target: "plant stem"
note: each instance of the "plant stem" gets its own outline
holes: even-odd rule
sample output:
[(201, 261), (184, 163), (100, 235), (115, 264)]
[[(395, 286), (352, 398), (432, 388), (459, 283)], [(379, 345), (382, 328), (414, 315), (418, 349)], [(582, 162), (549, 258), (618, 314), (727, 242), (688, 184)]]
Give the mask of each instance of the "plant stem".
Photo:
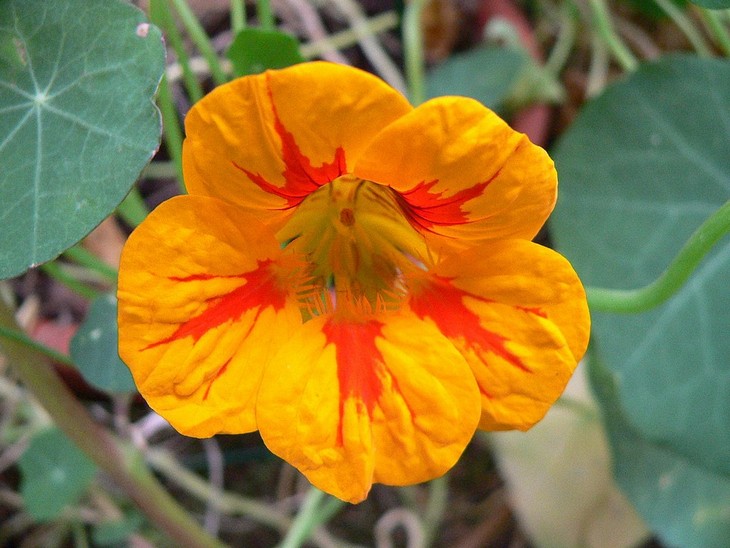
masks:
[(325, 499), (326, 495), (324, 492), (312, 486), (306, 496), (293, 523), (286, 536), (281, 543), (278, 548), (299, 548), (309, 537), (313, 529), (323, 521), (320, 515), (320, 503)]
[(245, 4), (244, 0), (231, 0), (231, 26), (233, 31), (234, 37), (237, 33), (246, 28), (246, 17)]
[(265, 30), (275, 30), (275, 20), (271, 5), (269, 0), (256, 0), (257, 16), (260, 27)]
[[(116, 438), (93, 420), (86, 410), (70, 391), (54, 370), (37, 350), (13, 340), (7, 340), (2, 343), (2, 348), (21, 381), (43, 406), (60, 429), (98, 466), (107, 473), (147, 516), (155, 524), (180, 546), (206, 548), (225, 546), (206, 533), (159, 483), (144, 464), (138, 452), (124, 449)], [(17, 330), (11, 309), (0, 301), (0, 326)]]
[(75, 262), (99, 274), (112, 283), (116, 283), (117, 279), (117, 270), (103, 261), (85, 248), (78, 244), (64, 251), (64, 255)]
[(720, 48), (726, 57), (730, 57), (730, 33), (719, 15), (713, 10), (700, 8), (698, 11), (714, 36)]
[(695, 231), (663, 273), (653, 282), (644, 287), (630, 290), (586, 287), (590, 310), (618, 313), (637, 313), (646, 311), (664, 302), (680, 289), (707, 254), (719, 240), (730, 232), (730, 201), (728, 201), (711, 216)]
[(183, 135), (177, 112), (166, 76), (163, 75), (158, 92), (158, 103), (160, 107), (163, 123), (163, 131), (168, 153), (176, 168), (179, 187), (184, 194), (186, 192), (183, 175), (182, 164), (182, 149)]
[(40, 266), (41, 270), (76, 293), (87, 299), (93, 299), (100, 295), (98, 291), (84, 284), (66, 272), (61, 265), (54, 261), (51, 261)]
[(701, 34), (687, 16), (670, 0), (655, 0), (656, 4), (671, 18), (674, 23), (685, 35), (697, 53), (701, 56), (707, 57), (711, 56), (711, 51)]
[(214, 82), (217, 86), (225, 83), (228, 79), (221, 66), (220, 61), (205, 31), (195, 15), (185, 0), (170, 0), (174, 6), (189, 36), (207, 62)]
[(446, 474), (431, 481), (429, 485), (430, 494), (423, 519), (423, 539), (424, 546), (428, 546), (432, 545), (439, 527), (443, 519), (444, 514), (446, 510), (448, 501), (448, 480)]
[(405, 8), (403, 22), (403, 43), (405, 58), (405, 69), (410, 101), (416, 107), (425, 100), (425, 64), (423, 40), (421, 24), (421, 17), (428, 0), (411, 0)]
[(0, 325), (0, 337), (8, 339), (29, 347), (40, 353), (55, 362), (70, 366), (75, 365), (69, 356), (43, 344), (33, 339), (22, 330), (4, 325)]
[(149, 212), (148, 208), (141, 195), (138, 188), (134, 185), (129, 193), (118, 207), (117, 211), (120, 217), (128, 224), (133, 227), (137, 226), (145, 219)]
[(631, 72), (638, 68), (638, 62), (632, 53), (616, 33), (611, 22), (609, 11), (604, 0), (589, 0), (593, 15), (593, 21), (597, 31), (606, 44), (616, 60), (625, 71)]
[(189, 56), (185, 48), (182, 35), (173, 16), (170, 6), (167, 0), (150, 0), (150, 18), (153, 23), (163, 29), (168, 42), (175, 52), (177, 60), (181, 67), (183, 76), (183, 81), (191, 101), (196, 102), (202, 98), (203, 94), (202, 87), (196, 76), (191, 69), (190, 65)]

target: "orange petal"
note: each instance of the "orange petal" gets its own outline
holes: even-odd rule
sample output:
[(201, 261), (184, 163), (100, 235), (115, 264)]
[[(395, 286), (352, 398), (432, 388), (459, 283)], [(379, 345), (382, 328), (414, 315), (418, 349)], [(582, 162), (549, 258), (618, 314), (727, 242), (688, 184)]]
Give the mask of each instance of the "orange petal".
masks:
[(276, 240), (264, 226), (244, 214), (235, 206), (210, 198), (195, 196), (180, 196), (163, 203), (132, 233), (123, 251), (119, 276), (119, 354), (130, 368), (140, 391), (149, 404), (181, 432), (187, 435), (205, 437), (220, 432), (237, 433), (255, 430), (255, 399), (263, 369), (271, 350), (301, 321), (297, 305), (289, 299), (276, 262), (280, 253)]
[(402, 207), (414, 226), (424, 232), (434, 251), (463, 248), (489, 239), (511, 237), (532, 239), (545, 221), (555, 204), (557, 181), (553, 163), (544, 150), (530, 142), (526, 136), (513, 130), (495, 114), (474, 100), (461, 97), (441, 97), (425, 103), (388, 126), (378, 135), (354, 166), (353, 172), (356, 176), (389, 186), (399, 193)]
[(298, 468), (314, 485), (344, 500), (357, 503), (365, 498), (373, 482), (397, 485), (417, 483), (440, 476), (453, 466), (473, 434), (479, 418), (479, 393), (465, 360), (434, 327), (410, 315), (390, 315), (357, 323), (321, 317), (306, 323), (289, 342), (282, 347), (265, 374), (257, 405), (257, 418), (263, 439), (271, 450)]
[(288, 209), (297, 206), (308, 194), (346, 172), (349, 166), (355, 162), (371, 139), (380, 129), (413, 108), (401, 95), (375, 76), (354, 68), (323, 62), (314, 62), (238, 79), (217, 88), (192, 108), (186, 119), (186, 134), (183, 155), (186, 186), (190, 193), (217, 197), (246, 207), (268, 224), (279, 226), (288, 215)]
[(562, 392), (587, 345), (590, 321), (583, 288), (568, 262), (555, 252), (523, 240), (512, 240), (484, 245), (450, 257), (436, 267), (434, 275), (427, 282), (419, 281), (409, 304), (416, 315), (432, 322), (448, 337), (467, 359), (480, 387), (483, 410), (480, 428), (494, 430), (515, 428), (525, 430), (541, 419)]

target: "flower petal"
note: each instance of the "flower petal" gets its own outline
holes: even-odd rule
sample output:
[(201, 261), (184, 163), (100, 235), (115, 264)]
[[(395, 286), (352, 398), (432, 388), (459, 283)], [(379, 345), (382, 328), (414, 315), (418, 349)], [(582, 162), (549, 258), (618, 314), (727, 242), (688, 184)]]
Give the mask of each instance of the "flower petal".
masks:
[(353, 172), (356, 176), (389, 186), (399, 193), (404, 212), (415, 226), (424, 232), (434, 250), (461, 249), (478, 242), (504, 237), (533, 238), (553, 209), (556, 197), (557, 180), (552, 161), (544, 150), (530, 142), (526, 136), (513, 130), (495, 114), (474, 100), (461, 97), (442, 97), (427, 102), (386, 127), (377, 137), (354, 165)]
[(255, 430), (255, 399), (263, 368), (271, 351), (301, 320), (297, 305), (288, 298), (283, 282), (278, 279), (276, 260), (280, 253), (276, 240), (264, 226), (244, 214), (235, 206), (210, 198), (195, 196), (180, 196), (163, 203), (132, 233), (123, 251), (119, 279), (119, 353), (130, 368), (140, 391), (150, 405), (182, 433), (203, 438), (219, 432), (245, 432)]
[(186, 186), (191, 194), (209, 195), (247, 207), (264, 221), (275, 225), (288, 215), (287, 210), (299, 204), (308, 194), (346, 172), (372, 138), (380, 129), (412, 108), (402, 95), (374, 76), (354, 68), (323, 62), (314, 62), (238, 79), (217, 88), (192, 108), (186, 119), (186, 134), (183, 155)]
[(483, 411), (480, 428), (494, 430), (517, 428), (525, 430), (541, 419), (563, 390), (587, 345), (590, 324), (584, 291), (569, 263), (555, 252), (524, 240), (511, 240), (488, 244), (451, 256), (435, 267), (435, 272), (427, 282), (420, 282), (411, 299), (410, 306), (417, 316), (432, 321), (464, 355), (471, 367), (481, 390)]
[(479, 392), (465, 360), (434, 327), (410, 315), (384, 315), (368, 321), (350, 322), (321, 317), (306, 323), (279, 352), (266, 372), (259, 393), (257, 417), (263, 439), (271, 450), (298, 468), (316, 486), (344, 500), (359, 502), (365, 498), (373, 482), (400, 485), (416, 483), (442, 475), (455, 463), (473, 434), (479, 418)]

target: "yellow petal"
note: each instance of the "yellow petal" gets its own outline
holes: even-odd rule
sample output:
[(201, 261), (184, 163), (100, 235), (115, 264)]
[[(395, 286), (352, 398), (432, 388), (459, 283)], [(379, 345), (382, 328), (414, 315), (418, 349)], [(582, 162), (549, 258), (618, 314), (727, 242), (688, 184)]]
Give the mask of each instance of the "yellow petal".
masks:
[(380, 129), (413, 108), (401, 95), (375, 76), (354, 68), (323, 62), (314, 62), (241, 78), (217, 88), (193, 107), (186, 118), (186, 137), (183, 153), (185, 180), (189, 193), (217, 197), (246, 207), (268, 224), (278, 227), (289, 214), (308, 194), (346, 172), (349, 166), (355, 162), (371, 139)]
[(288, 297), (276, 261), (280, 253), (276, 240), (264, 226), (241, 213), (239, 208), (211, 198), (182, 195), (163, 203), (132, 233), (123, 251), (119, 276), (119, 353), (131, 370), (138, 388), (149, 404), (182, 433), (203, 438), (219, 432), (237, 433), (255, 430), (255, 399), (263, 368), (273, 348), (300, 322), (298, 307)]
[(314, 485), (344, 500), (357, 503), (365, 498), (373, 482), (397, 485), (417, 483), (440, 476), (452, 467), (473, 435), (480, 415), (478, 389), (464, 359), (435, 328), (411, 315), (385, 315), (355, 323), (321, 317), (306, 323), (275, 357), (263, 380), (257, 405), (257, 418), (263, 439), (271, 450), (298, 468)]
[(522, 240), (512, 240), (482, 246), (450, 257), (436, 267), (435, 272), (428, 281), (419, 282), (409, 303), (416, 315), (432, 322), (450, 339), (466, 358), (480, 387), (483, 411), (480, 428), (494, 430), (515, 428), (525, 430), (541, 419), (562, 392), (586, 347), (590, 323), (583, 288), (568, 262), (552, 251)]
[(374, 140), (354, 166), (353, 172), (356, 176), (389, 186), (398, 192), (404, 212), (415, 226), (423, 231), (435, 253), (452, 249), (461, 249), (489, 239), (511, 237), (532, 239), (545, 221), (555, 204), (557, 181), (553, 163), (545, 151), (530, 142), (526, 136), (513, 130), (495, 114), (474, 100), (460, 97), (441, 97), (425, 103), (386, 127)]

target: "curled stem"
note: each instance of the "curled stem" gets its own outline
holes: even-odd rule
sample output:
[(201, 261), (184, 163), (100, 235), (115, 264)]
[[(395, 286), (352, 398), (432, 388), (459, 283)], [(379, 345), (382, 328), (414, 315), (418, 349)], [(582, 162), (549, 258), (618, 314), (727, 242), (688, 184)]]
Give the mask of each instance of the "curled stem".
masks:
[(712, 215), (695, 231), (663, 273), (653, 282), (642, 288), (627, 290), (588, 287), (586, 291), (590, 308), (594, 311), (621, 313), (637, 313), (646, 311), (664, 302), (677, 292), (684, 284), (700, 263), (718, 241), (730, 232), (730, 201), (728, 201)]
[(624, 70), (632, 72), (638, 68), (638, 62), (632, 53), (616, 33), (611, 22), (609, 11), (604, 0), (590, 0), (590, 4), (592, 11), (594, 24), (601, 38), (606, 44), (614, 57)]

